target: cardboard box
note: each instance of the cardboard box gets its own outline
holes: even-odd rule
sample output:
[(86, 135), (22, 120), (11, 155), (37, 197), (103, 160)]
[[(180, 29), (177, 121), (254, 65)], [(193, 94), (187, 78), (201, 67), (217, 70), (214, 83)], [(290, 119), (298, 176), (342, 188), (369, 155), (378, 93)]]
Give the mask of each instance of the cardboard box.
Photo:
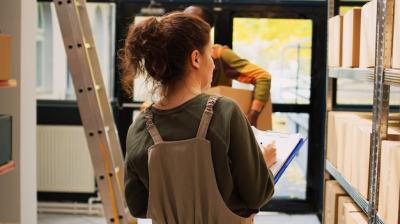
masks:
[[(356, 162), (355, 166), (352, 166), (353, 171), (352, 174), (352, 178), (355, 178), (356, 188), (362, 196), (366, 199), (368, 195), (369, 177), (370, 155), (370, 143), (371, 139), (370, 137), (372, 133), (372, 118), (370, 113), (368, 114), (359, 114), (359, 121), (357, 125), (357, 131), (358, 133), (354, 139), (356, 140), (358, 146), (356, 149), (357, 152), (353, 155), (357, 155), (356, 159), (352, 160)], [(390, 136), (396, 136), (400, 135), (400, 130), (397, 128), (389, 125), (388, 132)]]
[(337, 170), (337, 149), (338, 151), (337, 143), (337, 139), (336, 126), (334, 112), (329, 112), (328, 115), (328, 129), (327, 136), (328, 134), (327, 143), (327, 159)]
[(0, 165), (3, 165), (10, 161), (12, 157), (12, 120), (11, 116), (5, 115), (0, 115)]
[(390, 182), (387, 184), (388, 188), (389, 196), (387, 202), (388, 208), (390, 208), (390, 212), (387, 213), (386, 223), (400, 223), (400, 162), (399, 164), (400, 158), (400, 141), (393, 142), (393, 141), (385, 143), (384, 147), (387, 147), (391, 150), (389, 155), (391, 160), (389, 163), (390, 165), (389, 169), (390, 171), (389, 176)]
[(378, 212), (382, 218), (385, 223), (392, 223), (396, 224), (400, 223), (400, 160), (400, 135), (396, 135), (396, 141), (383, 141), (382, 144), (380, 183), (379, 205)]
[(368, 224), (368, 220), (366, 215), (362, 212), (358, 211), (352, 211), (354, 212), (349, 212), (345, 214), (345, 224)]
[(335, 180), (328, 180), (330, 181), (326, 181), (325, 188), (325, 192), (324, 213), (324, 224), (338, 224), (338, 201), (340, 196), (345, 196), (346, 194), (345, 192)]
[(0, 34), (0, 80), (9, 80), (11, 76), (11, 36), (7, 35)]
[[(253, 92), (248, 90), (239, 89), (235, 89), (230, 87), (224, 86), (218, 86), (209, 89), (206, 93), (211, 94), (218, 94), (230, 98), (235, 101), (245, 114), (246, 114), (250, 111), (253, 98)], [(272, 130), (272, 104), (270, 98), (265, 105), (264, 108), (260, 114), (257, 124), (257, 128), (261, 130)]]
[(345, 142), (343, 150), (343, 170), (342, 174), (345, 179), (354, 187), (354, 186), (351, 182), (351, 169), (353, 161), (353, 157), (352, 156), (355, 149), (353, 147), (355, 144), (353, 127), (357, 125), (355, 125), (356, 121), (346, 120), (343, 131), (345, 134), (344, 142)]
[(393, 39), (392, 43), (393, 43), (392, 62), (392, 68), (395, 68), (400, 69), (400, 24), (400, 0), (395, 0), (394, 25), (394, 32)]
[[(342, 116), (338, 116), (335, 120), (336, 120), (336, 125), (337, 129), (336, 132), (338, 137), (337, 141), (338, 141), (337, 145), (338, 147), (337, 154), (338, 152), (337, 159), (338, 170), (343, 176), (344, 174), (344, 167), (346, 163), (345, 154), (346, 156), (346, 139), (345, 141), (346, 135), (345, 129), (346, 119), (347, 121), (346, 117)], [(340, 114), (343, 115), (345, 114)]]
[(358, 67), (360, 59), (359, 60), (360, 48), (360, 39), (361, 17), (361, 8), (353, 8), (346, 13), (343, 17), (343, 33), (342, 56), (342, 67)]
[(390, 163), (389, 165), (390, 159), (390, 150), (388, 150), (386, 145), (386, 141), (382, 141), (381, 162), (380, 178), (379, 193), (379, 197), (378, 214), (387, 224), (387, 212), (388, 207), (387, 203), (389, 195), (388, 188), (388, 183), (390, 182), (389, 177), (390, 169), (389, 171)]
[[(346, 203), (354, 204), (355, 205), (353, 199), (347, 196), (340, 196), (338, 200), (338, 224), (343, 224), (345, 221), (345, 211), (344, 207)], [(361, 211), (358, 208), (359, 207), (354, 206), (358, 209), (357, 210), (357, 211)]]
[[(336, 158), (337, 169), (353, 187), (362, 195), (367, 199), (368, 187), (370, 151), (370, 137), (372, 130), (372, 122), (370, 113), (348, 112), (329, 112), (328, 117), (328, 152), (329, 158)], [(332, 152), (332, 147), (335, 147), (335, 153)], [(390, 133), (394, 131), (390, 129)]]
[(370, 136), (372, 132), (372, 122), (367, 120), (362, 120), (365, 121), (357, 126), (357, 135), (356, 139), (358, 140), (359, 144), (358, 151), (357, 149), (358, 158), (354, 167), (353, 177), (354, 177), (357, 184), (357, 189), (362, 196), (366, 199), (368, 194), (369, 176), (370, 149)]
[(337, 170), (343, 174), (344, 161), (343, 154), (345, 150), (344, 147), (346, 146), (345, 141), (345, 137), (346, 135), (344, 126), (347, 118), (348, 120), (349, 113), (339, 112), (328, 112), (328, 128), (327, 153), (327, 157), (330, 162), (337, 168)]
[(375, 67), (375, 55), (376, 33), (377, 9), (377, 0), (372, 0), (363, 6), (361, 10), (361, 22), (360, 45), (360, 61), (359, 66), (362, 68)]
[[(362, 148), (363, 143), (360, 140), (359, 126), (365, 126), (365, 121), (362, 119), (356, 119), (353, 124), (351, 128), (349, 128), (350, 134), (348, 134), (349, 138), (351, 138), (350, 149), (350, 164), (348, 164), (349, 168), (348, 174), (349, 182), (353, 187), (353, 188), (359, 192), (360, 192), (360, 188), (359, 183), (362, 173), (360, 169), (359, 170), (360, 164), (360, 160), (361, 156), (364, 156), (368, 157), (369, 159), (369, 148)], [(367, 124), (369, 128), (371, 128), (372, 130), (372, 125)], [(365, 154), (361, 155), (361, 153)]]
[[(358, 169), (360, 161), (361, 156), (369, 156), (369, 148), (368, 146), (367, 148), (368, 151), (363, 155), (359, 154), (362, 152), (364, 153), (363, 149), (365, 149), (360, 147), (365, 143), (369, 145), (369, 139), (367, 143), (363, 141), (358, 130), (359, 126), (363, 126), (366, 124), (372, 130), (372, 123), (368, 123), (366, 120), (361, 118), (364, 113), (351, 112), (347, 112), (347, 119), (345, 120), (346, 124), (341, 132), (344, 132), (344, 143), (342, 156), (343, 160), (343, 173), (342, 173), (345, 178), (351, 185), (354, 189), (359, 190), (359, 186), (358, 182), (360, 174), (360, 169)], [(363, 171), (368, 171), (368, 168)]]
[[(372, 131), (372, 122), (369, 118), (365, 118), (365, 116), (369, 117), (369, 113), (360, 113), (350, 112), (354, 117), (351, 121), (350, 119), (351, 125), (345, 130), (349, 133), (346, 133), (348, 145), (349, 147), (347, 148), (348, 152), (344, 157), (348, 157), (348, 161), (349, 161), (345, 167), (348, 166), (346, 175), (346, 179), (349, 179), (349, 182), (353, 187), (356, 190), (360, 193), (364, 190), (367, 192), (368, 184), (368, 176), (370, 152), (370, 134)], [(365, 183), (367, 187), (365, 188), (359, 183), (361, 182)]]
[(352, 213), (360, 213), (361, 211), (361, 209), (353, 202), (349, 202), (351, 203), (344, 203), (343, 208), (343, 217), (342, 222), (339, 223), (342, 224), (353, 224), (353, 218), (351, 216)]
[[(336, 156), (337, 170), (344, 176), (346, 172), (349, 173), (348, 171), (345, 172), (346, 167), (345, 167), (349, 160), (348, 159), (349, 153), (351, 152), (351, 148), (349, 142), (352, 139), (347, 135), (351, 132), (348, 131), (348, 126), (347, 124), (351, 121), (356, 119), (357, 117), (355, 113), (343, 112), (329, 112), (332, 113), (333, 117), (333, 121), (335, 124), (334, 137), (337, 137), (333, 141), (337, 141), (336, 142), (336, 151), (337, 155)], [(329, 141), (327, 142), (333, 142)]]
[(331, 67), (339, 67), (341, 66), (342, 56), (342, 33), (343, 21), (342, 16), (338, 15), (329, 19), (328, 24), (328, 65)]

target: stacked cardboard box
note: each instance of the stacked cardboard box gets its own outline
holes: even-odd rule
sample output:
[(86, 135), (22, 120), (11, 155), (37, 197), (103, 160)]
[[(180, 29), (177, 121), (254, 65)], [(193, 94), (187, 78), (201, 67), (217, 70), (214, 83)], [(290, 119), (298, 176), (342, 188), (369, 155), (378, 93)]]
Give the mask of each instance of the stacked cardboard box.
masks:
[[(253, 97), (253, 92), (248, 90), (239, 89), (235, 89), (230, 87), (224, 86), (219, 86), (211, 88), (206, 92), (209, 94), (216, 94), (230, 98), (236, 102), (245, 114), (246, 114), (250, 111)], [(257, 128), (261, 130), (272, 130), (272, 104), (270, 98), (265, 105), (262, 111), (259, 116), (257, 124)]]
[(345, 215), (343, 224), (367, 224), (368, 222), (366, 215), (362, 212), (360, 210), (354, 203), (348, 203), (344, 204)]
[(338, 150), (344, 148), (348, 145), (345, 144), (346, 136), (346, 132), (344, 132), (345, 128), (346, 121), (356, 118), (353, 114), (337, 112), (330, 112), (328, 115), (328, 146), (327, 155), (328, 159), (339, 171), (343, 170), (343, 156), (341, 153), (346, 150)]
[[(377, 18), (377, 0), (372, 0), (364, 5), (361, 9), (358, 8), (354, 8), (348, 11), (343, 17), (339, 15), (331, 18), (328, 22), (328, 65), (331, 67), (344, 67), (349, 68), (354, 67), (367, 68), (375, 66), (376, 30)], [(400, 69), (400, 41), (398, 41), (400, 38), (400, 0), (394, 0), (394, 21), (392, 53), (392, 68)]]
[(396, 224), (400, 223), (400, 135), (393, 135), (388, 138), (391, 140), (384, 141), (382, 142), (381, 167), (379, 201), (379, 207), (378, 214), (381, 216), (385, 223), (391, 223)]
[(349, 197), (335, 180), (327, 180), (325, 186), (325, 191), (324, 214), (324, 224), (366, 224), (367, 220), (366, 216), (350, 197)]
[[(324, 224), (367, 224), (367, 217), (364, 213), (355, 203), (350, 197), (344, 194), (342, 196), (341, 188), (337, 186), (331, 181), (329, 184), (327, 182), (326, 188), (325, 201)], [(332, 217), (333, 214), (336, 217)]]
[(361, 22), (360, 45), (360, 61), (359, 65), (361, 68), (374, 67), (375, 65), (375, 52), (376, 32), (377, 10), (377, 0), (372, 0), (363, 6), (361, 12)]
[(361, 15), (361, 8), (353, 8), (346, 13), (343, 17), (343, 37), (342, 52), (342, 67), (358, 67), (360, 58), (360, 37)]
[[(332, 164), (336, 164), (336, 166), (334, 165), (341, 174), (350, 182), (352, 174), (351, 163), (352, 165), (351, 155), (356, 147), (354, 147), (355, 142), (353, 140), (356, 134), (355, 127), (358, 127), (354, 123), (360, 122), (360, 118), (357, 113), (339, 112), (330, 112), (328, 115), (328, 140), (327, 149), (328, 159)], [(330, 158), (334, 158), (336, 160), (331, 162)], [(372, 124), (368, 127), (372, 128)]]
[(357, 139), (359, 143), (359, 147), (355, 148), (354, 153), (352, 158), (356, 160), (352, 168), (353, 169), (352, 176), (353, 181), (352, 181), (355, 185), (360, 194), (366, 199), (368, 195), (369, 177), (370, 147), (370, 136), (372, 132), (372, 122), (366, 119), (361, 123), (357, 127)]
[(333, 180), (327, 180), (325, 184), (325, 192), (324, 213), (324, 224), (338, 224), (338, 208), (339, 198), (345, 196), (347, 196), (346, 195), (345, 191), (341, 188), (337, 181)]
[[(372, 125), (371, 114), (367, 113), (345, 112), (329, 112), (328, 117), (328, 136), (327, 151), (328, 159), (332, 164), (336, 164), (336, 168), (355, 189), (365, 198), (367, 198), (368, 190), (370, 151), (370, 136), (372, 132)], [(388, 132), (392, 135), (400, 135), (400, 131), (399, 128), (389, 127)], [(332, 157), (336, 161), (331, 161)]]
[(337, 118), (334, 113), (328, 113), (328, 122), (327, 141), (327, 153), (326, 157), (329, 162), (337, 169), (338, 168), (337, 163), (338, 141), (340, 138), (336, 135), (341, 134), (337, 132), (338, 128), (336, 127), (336, 123), (335, 118)]
[(325, 194), (324, 217), (324, 224), (367, 224), (367, 217), (362, 211), (348, 195), (344, 193), (343, 189), (339, 186), (337, 182), (333, 180), (326, 182)]
[(392, 63), (392, 67), (398, 69), (400, 69), (400, 24), (400, 0), (395, 0), (395, 4), (394, 31), (393, 40)]
[(328, 34), (328, 62), (329, 66), (334, 67), (339, 67), (341, 66), (342, 56), (342, 36), (343, 20), (342, 16), (338, 15), (329, 19), (328, 26), (329, 31)]
[(11, 36), (7, 35), (4, 35), (0, 34), (0, 81), (3, 80), (8, 80), (10, 79), (11, 71)]
[(353, 200), (350, 197), (346, 196), (341, 196), (340, 198), (339, 196), (338, 207), (338, 223), (341, 224), (345, 223), (345, 216), (346, 212), (345, 208), (345, 204), (349, 203), (354, 205), (354, 211), (360, 211), (360, 209), (355, 205)]

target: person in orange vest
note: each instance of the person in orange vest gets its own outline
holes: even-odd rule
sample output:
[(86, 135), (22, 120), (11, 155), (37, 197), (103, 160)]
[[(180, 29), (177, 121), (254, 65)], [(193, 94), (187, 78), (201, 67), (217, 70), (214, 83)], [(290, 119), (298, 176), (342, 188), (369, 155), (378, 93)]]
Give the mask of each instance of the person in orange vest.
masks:
[[(221, 85), (228, 86), (232, 86), (232, 78), (243, 83), (254, 84), (254, 89), (253, 100), (247, 118), (252, 125), (256, 126), (259, 115), (267, 101), (270, 99), (271, 79), (271, 75), (265, 70), (247, 60), (240, 57), (228, 47), (217, 44), (213, 44), (213, 49), (212, 56), (214, 60), (215, 67), (211, 86), (217, 86)], [(198, 16), (205, 21), (212, 27), (214, 26), (214, 14), (208, 9), (201, 6), (191, 5), (182, 12)]]

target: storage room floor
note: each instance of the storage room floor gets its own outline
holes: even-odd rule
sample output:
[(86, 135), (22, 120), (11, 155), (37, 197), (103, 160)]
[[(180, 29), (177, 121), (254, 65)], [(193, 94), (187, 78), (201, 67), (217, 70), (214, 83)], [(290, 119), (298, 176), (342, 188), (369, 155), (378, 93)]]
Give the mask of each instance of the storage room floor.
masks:
[[(255, 218), (254, 224), (273, 224), (277, 223), (282, 224), (320, 224), (318, 218), (314, 215), (290, 215), (274, 213), (259, 213)], [(38, 224), (106, 224), (104, 218), (100, 217), (92, 216), (74, 215), (42, 214), (38, 214)], [(138, 224), (150, 224), (151, 222), (147, 220), (140, 220)]]

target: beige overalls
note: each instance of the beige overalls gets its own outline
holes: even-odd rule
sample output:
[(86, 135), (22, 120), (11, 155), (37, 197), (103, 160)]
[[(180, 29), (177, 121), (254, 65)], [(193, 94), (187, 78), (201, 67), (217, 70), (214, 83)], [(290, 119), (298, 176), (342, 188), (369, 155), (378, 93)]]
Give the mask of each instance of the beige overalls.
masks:
[(217, 186), (211, 155), (211, 143), (205, 138), (213, 112), (213, 106), (219, 98), (216, 96), (211, 96), (208, 100), (206, 108), (201, 119), (196, 138), (178, 141), (163, 141), (163, 140), (153, 122), (151, 110), (147, 109), (145, 113), (147, 121), (147, 128), (155, 144), (149, 148), (148, 156), (149, 182), (149, 193), (147, 217), (152, 219), (153, 224), (249, 224), (253, 223), (253, 216), (246, 218), (241, 217), (232, 212), (225, 204)]

